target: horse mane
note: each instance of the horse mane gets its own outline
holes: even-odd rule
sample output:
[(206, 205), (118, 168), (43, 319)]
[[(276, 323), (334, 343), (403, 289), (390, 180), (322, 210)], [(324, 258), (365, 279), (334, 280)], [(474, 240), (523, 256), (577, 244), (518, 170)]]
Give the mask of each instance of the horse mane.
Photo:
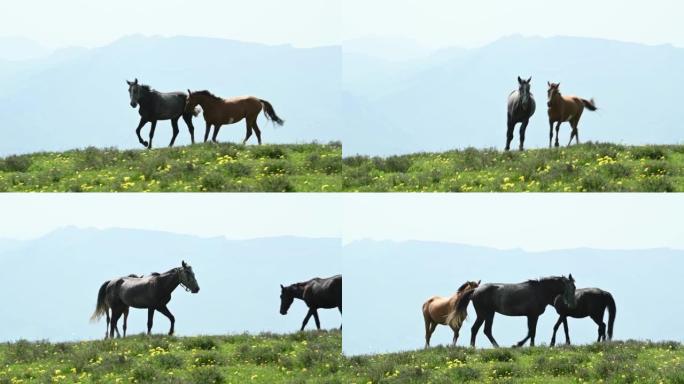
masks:
[(161, 274), (157, 272), (154, 272), (150, 273), (150, 276), (160, 276)]
[(193, 92), (193, 94), (196, 94), (209, 97), (215, 100), (221, 100), (223, 99), (219, 97), (207, 90), (203, 90), (199, 91)]

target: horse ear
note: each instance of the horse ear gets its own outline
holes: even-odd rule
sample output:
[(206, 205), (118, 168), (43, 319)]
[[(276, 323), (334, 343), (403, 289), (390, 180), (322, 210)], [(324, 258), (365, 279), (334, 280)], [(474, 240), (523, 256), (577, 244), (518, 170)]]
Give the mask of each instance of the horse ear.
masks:
[(134, 80), (134, 84), (138, 84), (138, 80), (136, 77)]
[(552, 85), (553, 84), (549, 81), (547, 81), (548, 86), (551, 87)]
[(569, 276), (569, 280), (572, 282), (574, 282), (575, 281), (571, 273)]
[(280, 285), (281, 289), (284, 289), (285, 288), (281, 283)]
[(529, 84), (531, 81), (532, 77), (529, 77), (527, 81)]
[(187, 265), (185, 261), (183, 259), (182, 264), (183, 267), (187, 267)]
[(481, 280), (478, 280), (478, 286), (481, 282)]
[(520, 76), (518, 76), (518, 79), (517, 77), (519, 84), (520, 84), (524, 83), (523, 82)]
[(190, 89), (188, 89), (188, 95), (191, 95), (192, 93)]
[(127, 85), (129, 85), (129, 86), (133, 84), (133, 83), (127, 80), (126, 81)]

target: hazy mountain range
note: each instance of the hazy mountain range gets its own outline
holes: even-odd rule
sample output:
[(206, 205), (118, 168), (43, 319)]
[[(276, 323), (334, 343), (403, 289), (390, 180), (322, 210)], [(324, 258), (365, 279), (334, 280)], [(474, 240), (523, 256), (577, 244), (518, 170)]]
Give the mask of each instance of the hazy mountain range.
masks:
[[(212, 38), (192, 37), (159, 37), (129, 36), (102, 47), (89, 49), (76, 47), (38, 54), (38, 49), (30, 42), (25, 43), (26, 50), (34, 53), (21, 55), (16, 46), (16, 39), (9, 42), (0, 41), (0, 51), (13, 52), (9, 61), (0, 53), (0, 113), (3, 123), (3, 139), (0, 143), (0, 154), (20, 153), (42, 150), (59, 150), (89, 146), (131, 148), (140, 147), (134, 133), (139, 117), (137, 110), (131, 109), (125, 80), (137, 79), (160, 91), (179, 91), (207, 89), (221, 96), (253, 95), (270, 101), (279, 115), (286, 121), (285, 127), (274, 129), (263, 117), (259, 119), (265, 143), (302, 142), (339, 140), (341, 136), (341, 47), (295, 48), (288, 45), (274, 46)], [(244, 139), (245, 129), (242, 122), (222, 130), (218, 140), (235, 142)], [(163, 122), (158, 125), (155, 136), (155, 147), (168, 145), (171, 134), (170, 122)], [(182, 121), (178, 144), (189, 144), (190, 137)], [(200, 115), (195, 121), (197, 139), (204, 134), (204, 122)]]
[[(579, 129), (580, 140), (603, 141), (628, 144), (679, 143), (684, 142), (684, 131), (677, 112), (682, 104), (679, 94), (684, 87), (684, 49), (667, 45), (655, 46), (588, 38), (562, 37), (551, 38), (510, 36), (481, 47), (469, 49), (455, 48), (428, 50), (412, 42), (389, 39), (386, 50), (380, 49), (382, 38), (343, 43), (343, 111), (347, 127), (343, 138), (345, 155), (362, 154), (381, 155), (471, 147), (504, 147), (506, 132), (506, 102), (508, 94), (517, 88), (517, 76), (532, 77), (532, 89), (538, 108), (527, 130), (526, 147), (544, 147), (548, 145), (548, 124), (546, 115), (547, 81), (561, 82), (561, 93), (595, 99), (600, 112), (584, 114)], [(569, 127), (561, 129), (561, 143), (568, 144)]]
[[(298, 330), (307, 309), (303, 302), (295, 302), (288, 316), (279, 315), (280, 283), (287, 284), (340, 273), (341, 267), (339, 239), (312, 239), (289, 237), (246, 240), (227, 240), (223, 238), (203, 238), (160, 232), (123, 229), (104, 230), (65, 228), (34, 240), (26, 241), (0, 240), (0, 279), (3, 283), (3, 325), (0, 330), (0, 341), (26, 339), (75, 340), (104, 337), (105, 319), (95, 324), (88, 323), (94, 309), (99, 287), (106, 280), (131, 273), (144, 274), (167, 271), (178, 266), (184, 259), (193, 266), (201, 291), (194, 295), (178, 287), (168, 307), (176, 317), (176, 330), (179, 335), (240, 333), (245, 332), (293, 332)], [(136, 334), (146, 331), (146, 310), (132, 310), (129, 319), (129, 333)], [(337, 310), (321, 310), (321, 323), (326, 328), (338, 328), (342, 320)], [(170, 322), (157, 313), (153, 333), (166, 333)]]
[[(672, 289), (672, 284), (680, 279), (680, 272), (684, 266), (684, 251), (661, 249), (618, 251), (614, 250), (578, 249), (543, 252), (527, 252), (517, 249), (505, 250), (435, 242), (420, 242), (358, 241), (345, 246), (343, 252), (345, 315), (343, 350), (349, 354), (359, 354), (418, 349), (424, 346), (424, 326), (421, 309), (423, 302), (433, 295), (449, 296), (463, 283), (469, 280), (480, 280), (484, 282), (514, 283), (545, 276), (574, 274), (577, 287), (597, 287), (610, 291), (618, 304), (615, 325), (615, 339), (664, 340), (684, 341), (680, 329), (681, 318), (684, 314), (677, 291)], [(527, 331), (525, 318), (496, 315), (492, 332), (500, 344), (509, 346), (523, 338)], [(591, 319), (569, 319), (571, 339), (574, 343), (590, 343), (596, 339), (597, 328)], [(553, 307), (548, 307), (538, 322), (537, 344), (548, 344), (557, 315)], [(432, 345), (451, 343), (452, 334), (450, 328), (439, 326), (433, 336)], [(475, 314), (470, 304), (469, 319), (461, 330), (459, 345), (468, 345)], [(491, 347), (481, 328), (477, 340), (478, 346)], [(561, 333), (557, 336), (561, 343), (565, 340)]]

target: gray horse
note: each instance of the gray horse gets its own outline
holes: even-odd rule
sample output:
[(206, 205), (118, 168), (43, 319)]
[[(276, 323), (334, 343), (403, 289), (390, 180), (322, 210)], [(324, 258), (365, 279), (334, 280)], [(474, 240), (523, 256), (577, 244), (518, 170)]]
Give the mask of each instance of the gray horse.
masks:
[(494, 347), (499, 347), (492, 334), (492, 326), (495, 313), (499, 313), (508, 316), (527, 316), (528, 333), (525, 338), (516, 344), (515, 347), (521, 347), (529, 340), (532, 347), (535, 343), (536, 327), (539, 316), (544, 313), (546, 306), (553, 305), (556, 297), (560, 295), (570, 309), (575, 307), (575, 288), (573, 276), (566, 277), (550, 277), (513, 284), (484, 284), (473, 290), (465, 293), (457, 306), (458, 311), (465, 310), (472, 299), (477, 318), (471, 330), (471, 346), (475, 347), (476, 335), (484, 322), (484, 332)]
[[(186, 110), (186, 106), (188, 95), (182, 92), (161, 93), (155, 90), (146, 85), (139, 84), (137, 77), (133, 82), (127, 81), (131, 107), (135, 108), (140, 104), (139, 113), (141, 118), (136, 131), (139, 141), (142, 145), (150, 149), (152, 148), (152, 143), (157, 121), (162, 120), (171, 120), (173, 135), (168, 147), (172, 147), (179, 132), (178, 121), (181, 116), (189, 128), (192, 143), (194, 144), (194, 127), (192, 123), (193, 116), (197, 116), (200, 111), (197, 107), (190, 110)], [(149, 135), (149, 142), (145, 141), (140, 134), (141, 129), (148, 122), (152, 123)]]
[[(183, 261), (181, 267), (172, 269), (162, 274), (154, 273), (146, 277), (124, 277), (107, 281), (101, 287), (98, 293), (96, 308), (90, 320), (95, 321), (107, 313), (108, 309), (111, 309), (111, 321), (109, 333), (109, 337), (113, 339), (117, 326), (118, 320), (122, 314), (127, 314), (129, 307), (148, 309), (147, 335), (151, 333), (155, 309), (166, 316), (171, 322), (169, 335), (173, 335), (174, 331), (175, 319), (167, 307), (168, 303), (171, 299), (172, 292), (180, 285), (192, 293), (197, 293), (200, 289), (191, 266)], [(124, 322), (124, 338), (126, 334), (126, 326)]]
[(522, 152), (524, 148), (525, 132), (530, 119), (533, 115), (536, 108), (536, 104), (530, 89), (531, 78), (524, 80), (518, 77), (519, 90), (511, 92), (508, 98), (507, 113), (507, 140), (505, 150), (510, 150), (510, 144), (514, 136), (514, 129), (516, 124), (521, 123), (520, 132), (520, 143), (519, 148)]

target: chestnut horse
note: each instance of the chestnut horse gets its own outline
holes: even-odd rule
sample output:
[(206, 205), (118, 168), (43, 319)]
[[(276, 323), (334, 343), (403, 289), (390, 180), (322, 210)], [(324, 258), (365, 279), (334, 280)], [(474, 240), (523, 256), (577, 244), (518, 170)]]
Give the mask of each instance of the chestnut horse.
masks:
[(186, 105), (186, 111), (192, 111), (197, 105), (201, 106), (206, 125), (206, 129), (204, 139), (205, 143), (208, 139), (209, 134), (212, 124), (214, 127), (212, 141), (217, 143), (217, 136), (222, 125), (236, 123), (244, 119), (246, 120), (246, 135), (243, 141), (243, 145), (250, 138), (253, 131), (256, 135), (260, 146), (261, 144), (261, 132), (257, 124), (257, 117), (263, 108), (266, 118), (281, 126), (285, 123), (278, 117), (272, 105), (267, 101), (251, 96), (246, 96), (224, 99), (214, 95), (206, 90), (194, 92), (188, 91), (189, 95)]
[(569, 122), (571, 126), (572, 130), (568, 146), (571, 144), (573, 137), (576, 139), (576, 143), (579, 144), (578, 129), (578, 124), (585, 107), (591, 111), (596, 111), (597, 108), (593, 99), (589, 100), (584, 99), (574, 96), (562, 96), (559, 89), (560, 83), (555, 83), (547, 82), (549, 87), (548, 92), (548, 112), (550, 128), (549, 143), (550, 148), (553, 137), (553, 126), (556, 122), (556, 132), (555, 147), (559, 147), (559, 142), (558, 138), (560, 125), (564, 122)]
[(438, 324), (444, 325), (448, 324), (454, 333), (453, 340), (453, 345), (456, 345), (460, 328), (467, 316), (467, 312), (465, 309), (460, 311), (456, 310), (457, 304), (465, 292), (473, 290), (479, 286), (480, 282), (468, 281), (459, 287), (456, 293), (450, 297), (433, 296), (423, 304), (422, 309), (425, 325), (425, 348), (429, 347), (431, 335), (435, 330)]

